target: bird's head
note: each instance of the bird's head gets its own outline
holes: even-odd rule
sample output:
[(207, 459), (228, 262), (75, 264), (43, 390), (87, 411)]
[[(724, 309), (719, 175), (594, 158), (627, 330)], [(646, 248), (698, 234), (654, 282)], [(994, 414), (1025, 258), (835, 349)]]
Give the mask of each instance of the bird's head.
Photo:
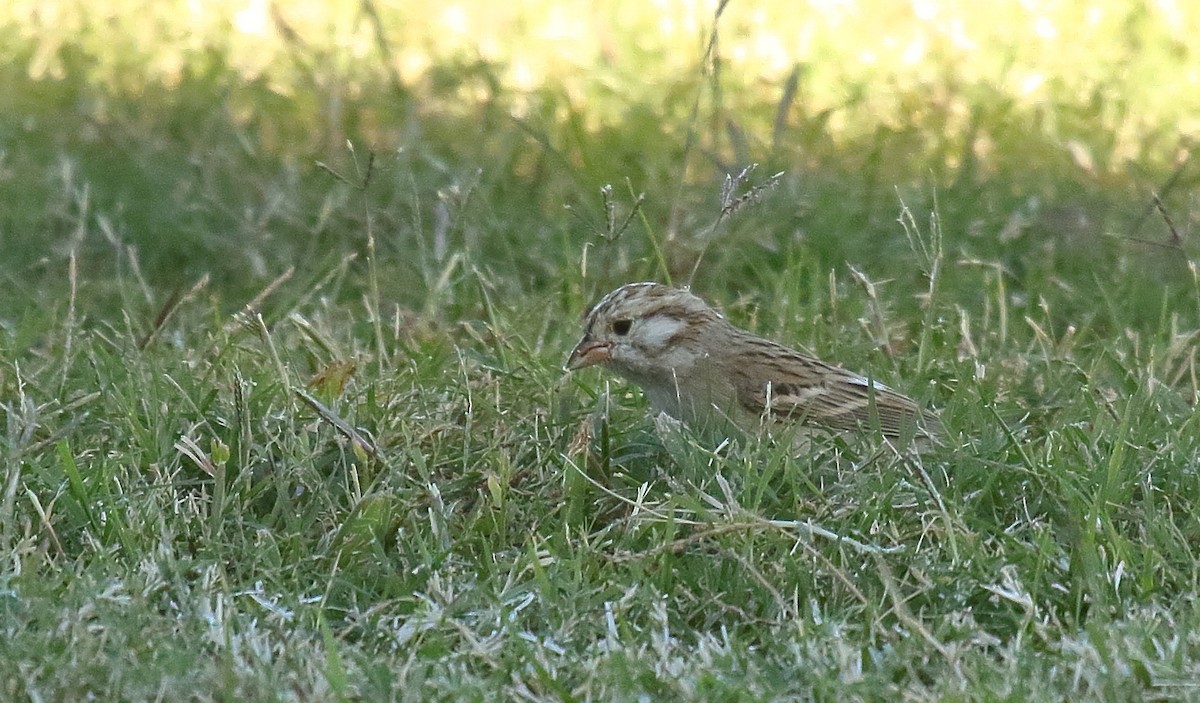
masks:
[(726, 323), (722, 315), (688, 291), (650, 282), (627, 284), (608, 294), (590, 310), (585, 319), (583, 337), (567, 359), (566, 369), (576, 370), (596, 365), (603, 365), (632, 380), (639, 381), (650, 377), (673, 374), (690, 366), (703, 354), (703, 345), (680, 343), (688, 341), (703, 341), (703, 329), (710, 325)]

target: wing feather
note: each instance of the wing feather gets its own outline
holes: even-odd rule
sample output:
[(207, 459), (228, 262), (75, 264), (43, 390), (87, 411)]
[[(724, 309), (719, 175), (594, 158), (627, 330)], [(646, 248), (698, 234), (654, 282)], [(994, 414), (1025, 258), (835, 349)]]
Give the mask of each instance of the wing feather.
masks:
[(936, 438), (941, 434), (940, 422), (933, 414), (923, 411), (916, 402), (880, 383), (766, 340), (756, 338), (760, 360), (764, 355), (768, 360), (764, 376), (762, 364), (735, 364), (730, 370), (739, 403), (744, 409), (757, 416), (767, 415), (775, 419), (812, 424), (839, 431), (878, 428), (887, 437), (897, 439), (906, 435)]

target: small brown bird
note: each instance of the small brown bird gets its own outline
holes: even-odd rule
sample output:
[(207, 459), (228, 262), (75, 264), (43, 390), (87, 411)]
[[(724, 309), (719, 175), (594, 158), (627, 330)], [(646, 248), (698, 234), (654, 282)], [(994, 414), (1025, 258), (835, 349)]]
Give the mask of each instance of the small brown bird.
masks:
[(940, 420), (911, 399), (878, 382), (755, 335), (730, 324), (723, 315), (686, 290), (649, 282), (627, 284), (606, 295), (586, 316), (584, 336), (571, 353), (565, 367), (572, 371), (600, 364), (642, 388), (653, 411), (663, 412), (697, 429), (732, 425), (747, 431), (802, 427), (800, 434), (810, 434), (813, 429), (833, 433), (878, 431), (892, 441), (913, 437), (920, 447), (936, 442), (943, 432)]

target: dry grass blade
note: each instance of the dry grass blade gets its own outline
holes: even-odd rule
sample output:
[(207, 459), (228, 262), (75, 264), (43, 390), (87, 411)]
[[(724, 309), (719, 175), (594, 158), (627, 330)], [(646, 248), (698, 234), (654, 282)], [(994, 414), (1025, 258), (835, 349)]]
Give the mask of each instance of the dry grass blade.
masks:
[(179, 287), (174, 290), (163, 305), (153, 321), (150, 329), (137, 344), (139, 351), (145, 351), (156, 338), (161, 330), (181, 304), (189, 300), (202, 290), (207, 287), (210, 279), (209, 275), (205, 274), (184, 294)]
[(330, 409), (313, 396), (304, 390), (296, 388), (292, 390), (300, 399), (317, 413), (320, 417), (372, 458), (378, 460), (380, 456), (375, 444), (351, 426)]

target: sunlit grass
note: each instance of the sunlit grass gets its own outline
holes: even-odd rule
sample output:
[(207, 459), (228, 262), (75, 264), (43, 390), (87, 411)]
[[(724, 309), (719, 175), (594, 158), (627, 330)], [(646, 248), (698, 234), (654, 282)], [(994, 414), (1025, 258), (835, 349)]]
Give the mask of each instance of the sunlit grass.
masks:
[[(717, 74), (731, 107), (779, 104), (794, 70), (800, 79), (790, 108), (809, 117), (829, 113), (822, 127), (833, 141), (854, 141), (882, 126), (894, 130), (936, 119), (944, 135), (982, 128), (974, 148), (985, 162), (997, 146), (987, 118), (980, 125), (978, 111), (996, 111), (1069, 149), (1082, 168), (1121, 175), (1131, 163), (1169, 165), (1181, 138), (1195, 137), (1200, 128), (1200, 55), (1191, 38), (1200, 32), (1200, 13), (1183, 3), (1081, 0), (1053, 3), (892, 2), (888, 1), (729, 3), (718, 16), (714, 3), (675, 0), (653, 3), (524, 3), (457, 2), (440, 5), (337, 2), (282, 5), (264, 1), (47, 3), (16, 0), (0, 11), (0, 25), (9, 37), (8, 58), (21, 58), (30, 80), (56, 80), (78, 71), (88, 83), (132, 98), (150, 87), (178, 88), (187, 76), (211, 69), (214, 58), (242, 82), (260, 82), (288, 102), (311, 90), (356, 101), (396, 78), (439, 109), (496, 98), (497, 86), (515, 117), (529, 117), (544, 90), (559, 91), (581, 110), (589, 130), (620, 123), (630, 104), (669, 105), (680, 76), (697, 77), (711, 30), (718, 29), (720, 42), (707, 70)], [(771, 129), (770, 116), (736, 109), (730, 115), (753, 132)], [(488, 81), (470, 80), (474, 65)], [(1096, 141), (1097, 129), (1110, 138)]]

